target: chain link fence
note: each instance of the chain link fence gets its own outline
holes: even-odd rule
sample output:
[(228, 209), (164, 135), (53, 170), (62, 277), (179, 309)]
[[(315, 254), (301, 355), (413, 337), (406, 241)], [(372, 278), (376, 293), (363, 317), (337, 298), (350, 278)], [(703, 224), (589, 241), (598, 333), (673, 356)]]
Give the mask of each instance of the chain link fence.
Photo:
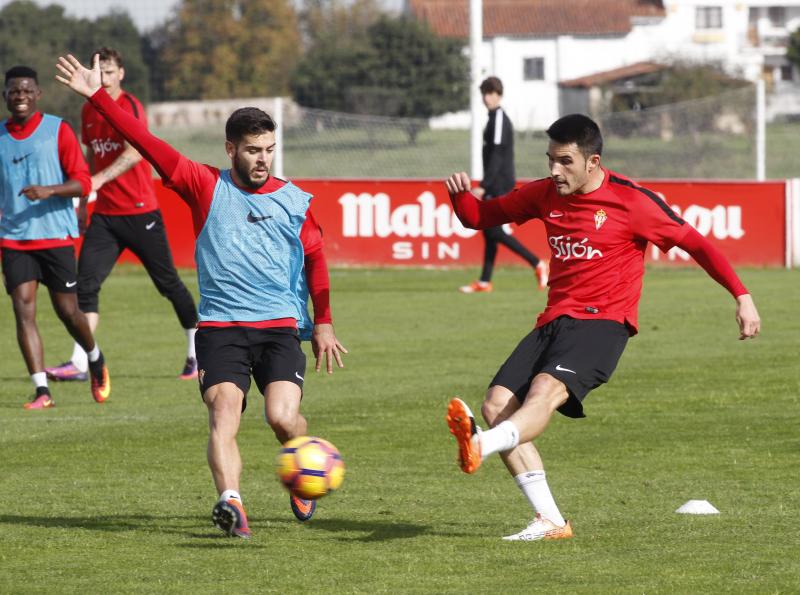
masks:
[[(605, 142), (603, 161), (606, 166), (634, 178), (704, 178), (753, 179), (756, 174), (756, 94), (753, 86), (712, 97), (642, 110), (602, 114), (595, 117), (603, 131)], [(349, 178), (438, 178), (469, 168), (469, 130), (462, 128), (445, 129), (434, 127), (425, 119), (364, 116), (304, 108), (284, 99), (282, 118), (283, 174), (291, 178), (316, 177)], [(214, 102), (174, 102), (170, 104), (153, 104), (150, 109), (155, 131), (191, 158), (224, 167), (230, 164), (223, 150), (223, 121), (235, 107), (257, 104), (273, 114), (277, 104), (266, 98)], [(517, 131), (515, 137), (516, 168), (519, 179), (547, 176), (547, 137), (543, 131)]]

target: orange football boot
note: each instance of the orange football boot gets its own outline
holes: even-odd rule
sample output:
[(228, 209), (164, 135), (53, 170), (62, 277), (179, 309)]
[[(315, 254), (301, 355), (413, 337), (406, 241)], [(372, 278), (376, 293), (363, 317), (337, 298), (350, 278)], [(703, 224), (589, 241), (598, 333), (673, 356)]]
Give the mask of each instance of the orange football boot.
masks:
[(474, 416), (464, 401), (458, 398), (454, 398), (449, 402), (446, 418), (450, 431), (456, 438), (459, 450), (459, 463), (463, 471), (472, 474), (480, 467), (482, 460), (479, 436), (480, 429), (475, 423)]
[(107, 367), (103, 365), (101, 374), (97, 377), (92, 371), (91, 376), (91, 390), (94, 400), (98, 403), (103, 403), (109, 398), (111, 390), (111, 386), (109, 373)]

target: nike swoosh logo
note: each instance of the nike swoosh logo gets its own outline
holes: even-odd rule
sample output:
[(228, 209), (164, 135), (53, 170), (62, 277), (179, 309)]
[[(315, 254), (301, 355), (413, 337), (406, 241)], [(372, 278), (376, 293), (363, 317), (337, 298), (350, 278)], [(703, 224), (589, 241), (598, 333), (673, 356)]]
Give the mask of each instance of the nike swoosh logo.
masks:
[(563, 212), (555, 211), (551, 211), (549, 215), (550, 218), (558, 218), (563, 216), (564, 214)]
[(13, 164), (19, 164), (29, 156), (33, 153), (29, 153), (21, 157), (14, 157), (12, 160)]
[(575, 374), (577, 373), (573, 370), (569, 369), (563, 367), (559, 365), (557, 365), (555, 369), (558, 371), (567, 372)]
[(252, 214), (252, 212), (249, 212), (247, 216), (247, 221), (251, 223), (254, 223), (268, 219), (270, 219), (273, 217), (270, 215), (257, 217)]
[(156, 222), (154, 221), (149, 223), (145, 225), (146, 230), (149, 230), (153, 228)]
[(299, 380), (304, 381), (304, 379), (303, 377), (298, 374), (300, 373), (295, 372), (295, 375)]
[(66, 282), (66, 287), (70, 288), (76, 285), (77, 283), (77, 281), (72, 281), (74, 282)]

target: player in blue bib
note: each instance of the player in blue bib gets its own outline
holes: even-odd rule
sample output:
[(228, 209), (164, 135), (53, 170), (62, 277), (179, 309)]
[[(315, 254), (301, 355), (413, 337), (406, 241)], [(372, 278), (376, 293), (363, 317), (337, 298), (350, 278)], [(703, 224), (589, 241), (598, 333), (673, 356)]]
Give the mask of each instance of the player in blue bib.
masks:
[[(334, 360), (342, 368), (341, 353), (347, 353), (334, 334), (329, 305), (329, 278), (322, 250), (321, 232), (309, 209), (311, 195), (270, 173), (275, 145), (275, 122), (259, 108), (238, 108), (227, 120), (225, 150), (231, 160), (231, 168), (223, 171), (190, 160), (150, 133), (138, 120), (120, 108), (101, 87), (98, 59), (90, 71), (73, 57), (59, 58), (60, 81), (88, 99), (94, 108), (160, 173), (166, 185), (178, 193), (191, 209), (197, 241), (195, 252), (201, 298), (196, 345), (200, 391), (209, 413), (208, 461), (219, 498), (212, 512), (212, 522), (230, 536), (247, 537), (251, 536), (239, 490), (242, 463), (236, 439), (252, 377), (264, 398), (266, 420), (281, 443), (307, 434), (308, 424), (300, 409), (307, 358), (300, 347), (301, 334), (310, 337), (320, 370), (322, 357), (327, 359), (327, 371), (332, 373)], [(290, 501), (295, 518), (305, 522), (314, 512), (316, 502), (291, 496)], [(309, 295), (314, 307), (314, 323), (308, 317), (307, 302)]]
[(76, 296), (77, 286), (74, 240), (79, 234), (72, 198), (87, 194), (91, 188), (89, 173), (74, 132), (61, 118), (36, 111), (41, 93), (36, 72), (27, 66), (16, 66), (6, 71), (3, 94), (10, 116), (0, 128), (0, 248), (2, 252), (2, 267), (6, 290), (12, 300), (18, 341), (29, 373), (36, 389), (34, 399), (24, 405), (25, 409), (46, 409), (54, 406), (45, 373), (42, 342), (36, 322), (36, 297), (39, 284), (47, 285), (55, 311), (69, 333), (89, 353), (92, 395), (97, 402), (104, 402), (110, 395), (110, 381), (103, 357), (96, 345), (86, 318), (79, 308)]

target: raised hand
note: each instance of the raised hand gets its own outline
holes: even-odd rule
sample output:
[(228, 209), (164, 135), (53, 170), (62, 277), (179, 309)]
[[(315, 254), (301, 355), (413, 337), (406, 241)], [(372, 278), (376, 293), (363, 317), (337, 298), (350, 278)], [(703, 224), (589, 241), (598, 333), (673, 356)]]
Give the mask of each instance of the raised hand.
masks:
[(459, 172), (451, 175), (445, 182), (448, 192), (452, 196), (462, 192), (470, 191), (471, 183), (469, 176), (464, 172)]
[(99, 54), (94, 54), (92, 69), (90, 70), (84, 67), (73, 55), (69, 54), (65, 57), (59, 57), (56, 67), (63, 75), (56, 75), (56, 80), (84, 97), (90, 97), (101, 88), (101, 76), (99, 62)]

